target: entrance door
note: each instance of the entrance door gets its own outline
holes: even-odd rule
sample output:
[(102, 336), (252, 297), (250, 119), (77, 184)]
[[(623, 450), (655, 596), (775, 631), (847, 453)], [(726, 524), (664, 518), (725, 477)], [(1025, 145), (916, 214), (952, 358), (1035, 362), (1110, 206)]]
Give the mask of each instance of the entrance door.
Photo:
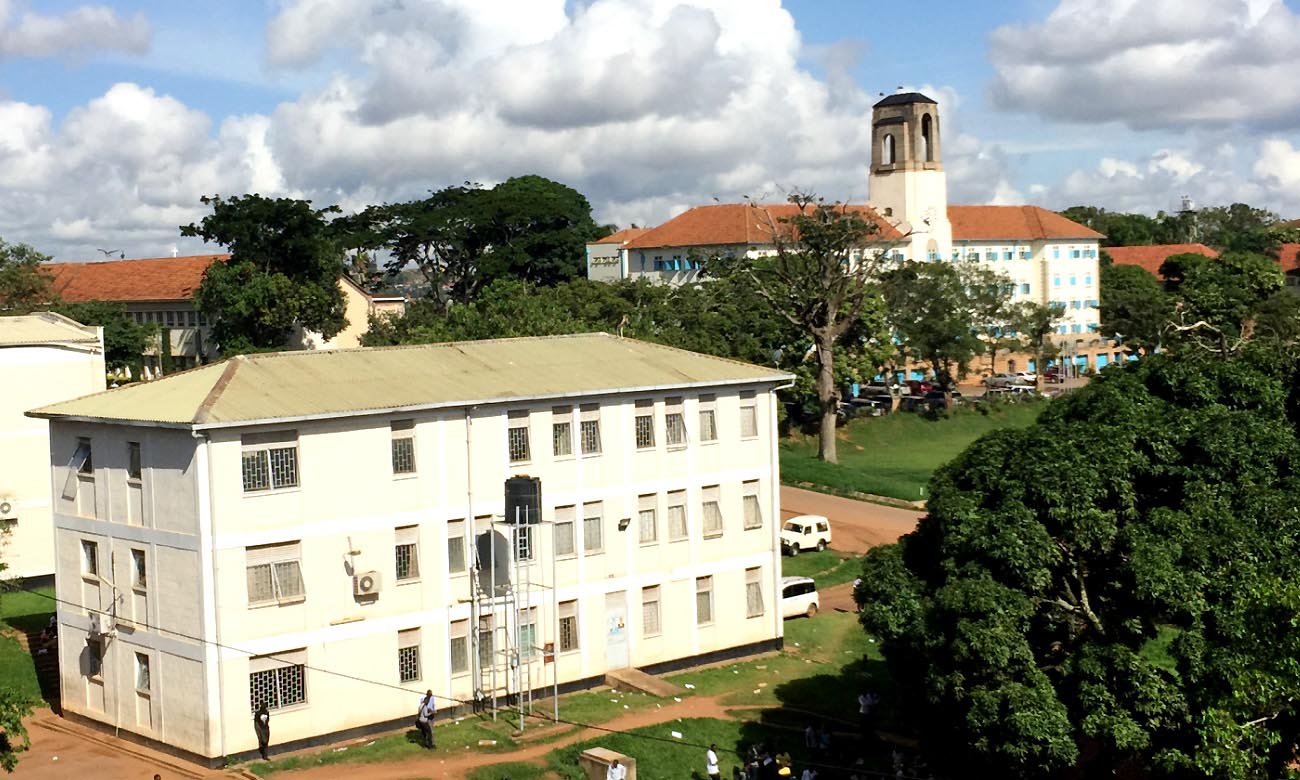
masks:
[(627, 622), (626, 591), (606, 594), (606, 623), (607, 627), (606, 644), (606, 669), (620, 669), (629, 667), (629, 656)]

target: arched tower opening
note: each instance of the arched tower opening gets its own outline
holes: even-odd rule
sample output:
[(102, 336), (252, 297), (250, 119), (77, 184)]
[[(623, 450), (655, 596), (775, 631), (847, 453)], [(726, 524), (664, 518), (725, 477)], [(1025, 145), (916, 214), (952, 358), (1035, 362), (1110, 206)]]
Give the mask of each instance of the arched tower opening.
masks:
[(892, 165), (896, 163), (895, 140), (893, 133), (888, 133), (883, 136), (882, 143), (882, 164), (887, 165)]
[(921, 158), (925, 163), (934, 162), (933, 125), (932, 119), (930, 114), (927, 113), (923, 115), (921, 122)]

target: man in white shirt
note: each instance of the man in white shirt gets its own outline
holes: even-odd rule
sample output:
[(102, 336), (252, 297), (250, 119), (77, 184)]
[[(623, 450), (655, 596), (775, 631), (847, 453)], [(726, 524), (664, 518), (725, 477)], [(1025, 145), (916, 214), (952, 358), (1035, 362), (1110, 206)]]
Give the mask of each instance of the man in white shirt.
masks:
[(610, 766), (607, 769), (606, 780), (625, 780), (626, 776), (626, 767), (623, 766), (618, 759), (614, 759)]
[(711, 744), (706, 753), (706, 774), (710, 780), (720, 780), (720, 768), (716, 744)]
[(417, 727), (420, 732), (426, 749), (431, 749), (435, 747), (432, 731), (432, 726), (436, 711), (436, 705), (432, 691), (428, 690), (420, 703), (417, 713)]

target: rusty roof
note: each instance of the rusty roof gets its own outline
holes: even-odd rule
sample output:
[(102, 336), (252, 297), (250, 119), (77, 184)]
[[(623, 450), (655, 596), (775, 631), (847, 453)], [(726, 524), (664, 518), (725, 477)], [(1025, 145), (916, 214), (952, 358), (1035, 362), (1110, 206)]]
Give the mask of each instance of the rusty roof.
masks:
[(1003, 206), (977, 205), (954, 205), (948, 207), (948, 215), (952, 228), (953, 241), (970, 240), (1032, 240), (1055, 239), (1100, 239), (1105, 237), (1101, 233), (1041, 207), (1029, 205)]
[(189, 301), (202, 281), (205, 272), (212, 263), (229, 259), (227, 253), (167, 258), (136, 259), (81, 263), (73, 262), (53, 263), (42, 267), (51, 276), (54, 290), (63, 301), (80, 302), (95, 300), (123, 302)]
[(1115, 247), (1107, 247), (1104, 251), (1108, 253), (1115, 264), (1122, 265), (1132, 265), (1142, 267), (1156, 277), (1161, 278), (1159, 269), (1168, 257), (1179, 254), (1198, 254), (1213, 258), (1218, 257), (1218, 253), (1207, 245), (1197, 243), (1173, 244)]
[(649, 228), (637, 227), (629, 227), (617, 231), (599, 240), (592, 242), (594, 244), (622, 244), (638, 237), (649, 231)]
[[(694, 207), (628, 242), (625, 247), (632, 249), (703, 246), (753, 246), (773, 243), (771, 223), (790, 218), (798, 214), (798, 207), (789, 203), (766, 205), (744, 204), (723, 204)], [(843, 208), (878, 226), (877, 238), (885, 240), (898, 240), (902, 234), (867, 205), (848, 205)]]

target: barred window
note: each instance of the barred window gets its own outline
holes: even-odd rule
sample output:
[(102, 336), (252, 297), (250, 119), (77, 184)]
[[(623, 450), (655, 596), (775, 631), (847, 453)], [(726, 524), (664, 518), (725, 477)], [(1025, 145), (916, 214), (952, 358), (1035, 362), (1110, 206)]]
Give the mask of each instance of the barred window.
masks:
[(305, 666), (305, 651), (300, 650), (271, 656), (255, 657), (250, 659), (249, 691), (250, 697), (250, 709), (254, 712), (262, 706), (273, 710), (306, 703)]
[(759, 492), (759, 484), (757, 480), (743, 482), (742, 486), (743, 494), (743, 528), (747, 530), (761, 528), (763, 524)]
[(242, 458), (242, 476), (244, 493), (293, 487), (299, 485), (297, 454), (297, 437), (295, 432), (278, 432), (265, 434), (251, 434), (243, 437)]
[(581, 410), (580, 432), (581, 438), (581, 454), (599, 454), (601, 450), (599, 411), (598, 405), (582, 405)]
[(750, 392), (740, 394), (740, 425), (742, 438), (754, 438), (758, 436), (757, 404), (755, 394)]
[(598, 553), (603, 551), (603, 508), (600, 502), (583, 504), (584, 553)]
[(688, 531), (686, 505), (686, 491), (675, 491), (668, 494), (667, 507), (667, 514), (669, 529), (669, 537), (671, 541), (678, 541), (688, 538)]
[(660, 604), (660, 590), (659, 586), (642, 587), (642, 624), (643, 636), (649, 637), (661, 635)]
[(638, 400), (635, 405), (635, 441), (637, 449), (650, 449), (655, 446), (654, 431), (654, 403), (650, 400)]
[(395, 420), (390, 423), (392, 469), (394, 474), (407, 474), (415, 472), (414, 432), (414, 420)]
[(408, 526), (395, 529), (395, 557), (396, 577), (397, 581), (417, 579), (419, 575), (418, 554), (418, 526)]
[(687, 439), (682, 402), (682, 398), (669, 398), (666, 402), (666, 413), (665, 417), (666, 431), (666, 443), (671, 448), (680, 448), (686, 445)]
[(402, 630), (398, 632), (398, 669), (400, 682), (405, 683), (421, 680), (420, 659), (420, 629), (414, 629)]
[(657, 495), (641, 495), (639, 499), (638, 520), (639, 542), (643, 544), (658, 542), (656, 507), (657, 503)]
[(529, 417), (527, 411), (510, 411), (508, 415), (508, 452), (510, 463), (524, 462), (530, 460), (529, 431)]
[(552, 411), (553, 455), (557, 457), (571, 456), (573, 452), (571, 415), (572, 411), (570, 407), (555, 407)]
[(569, 652), (579, 648), (579, 637), (577, 621), (577, 600), (573, 600), (559, 603), (559, 652)]
[(753, 618), (763, 616), (764, 608), (761, 583), (761, 568), (748, 568), (746, 572), (746, 588), (747, 618)]
[(702, 502), (703, 534), (706, 538), (719, 536), (723, 534), (723, 518), (720, 506), (720, 489), (718, 485), (702, 488)]
[(700, 396), (699, 403), (699, 442), (709, 442), (717, 440), (716, 412), (716, 399), (713, 395)]
[(465, 523), (463, 519), (449, 521), (447, 525), (447, 547), (448, 571), (453, 574), (465, 572), (466, 568), (465, 541), (464, 537), (465, 529)]
[(450, 623), (449, 636), (450, 640), (449, 653), (451, 672), (454, 675), (469, 673), (468, 620), (457, 620)]
[(555, 538), (555, 549), (554, 554), (558, 557), (574, 556), (576, 552), (574, 531), (575, 513), (575, 506), (556, 507), (554, 532)]
[(696, 577), (696, 597), (697, 625), (706, 625), (713, 623), (713, 606), (712, 591), (713, 585), (712, 576)]
[(299, 602), (305, 600), (305, 590), (301, 574), (300, 557), (300, 546), (298, 542), (285, 543), (246, 548), (246, 565), (248, 600), (250, 606), (274, 603), (286, 604)]

